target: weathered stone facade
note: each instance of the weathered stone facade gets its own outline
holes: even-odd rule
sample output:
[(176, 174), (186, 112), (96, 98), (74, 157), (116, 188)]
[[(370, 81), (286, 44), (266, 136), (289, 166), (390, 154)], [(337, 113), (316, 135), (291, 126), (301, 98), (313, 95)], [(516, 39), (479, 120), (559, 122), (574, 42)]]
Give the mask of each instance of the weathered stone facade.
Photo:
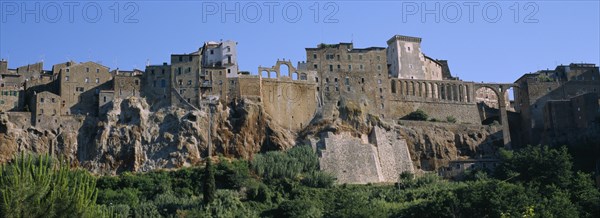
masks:
[(93, 62), (87, 62), (78, 64), (74, 64), (69, 62), (58, 70), (58, 78), (60, 79), (59, 94), (61, 97), (61, 115), (65, 115), (78, 114), (96, 116), (97, 114), (98, 96), (101, 89), (108, 89), (108, 88), (112, 82), (113, 77), (109, 72), (109, 68)]
[(540, 142), (545, 126), (544, 117), (544, 113), (547, 102), (553, 100), (569, 100), (574, 97), (587, 93), (595, 93), (600, 96), (600, 77), (599, 68), (593, 64), (571, 64), (567, 66), (563, 65), (557, 66), (555, 70), (545, 70), (524, 75), (515, 82), (519, 85), (515, 95), (515, 108), (516, 112), (520, 113), (523, 132), (522, 137), (526, 143), (536, 144)]

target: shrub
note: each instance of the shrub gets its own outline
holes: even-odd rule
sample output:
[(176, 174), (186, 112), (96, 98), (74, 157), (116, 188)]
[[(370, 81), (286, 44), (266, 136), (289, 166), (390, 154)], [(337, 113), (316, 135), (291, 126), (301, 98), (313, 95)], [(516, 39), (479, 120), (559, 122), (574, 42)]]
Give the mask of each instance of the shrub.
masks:
[(295, 200), (290, 200), (282, 202), (279, 206), (276, 211), (275, 217), (280, 217), (301, 218), (314, 218), (323, 217), (322, 209), (317, 206), (313, 201), (301, 199)]
[(446, 122), (452, 123), (456, 123), (457, 121), (457, 119), (455, 117), (451, 116), (447, 116), (446, 120), (448, 121)]
[(328, 173), (320, 171), (314, 171), (312, 172), (307, 174), (305, 178), (302, 179), (302, 184), (303, 184), (310, 187), (321, 188), (329, 188), (333, 186), (335, 179), (335, 177)]
[(406, 116), (406, 119), (411, 120), (423, 121), (427, 121), (428, 117), (428, 116), (423, 110), (419, 109), (415, 110), (417, 111), (412, 112)]

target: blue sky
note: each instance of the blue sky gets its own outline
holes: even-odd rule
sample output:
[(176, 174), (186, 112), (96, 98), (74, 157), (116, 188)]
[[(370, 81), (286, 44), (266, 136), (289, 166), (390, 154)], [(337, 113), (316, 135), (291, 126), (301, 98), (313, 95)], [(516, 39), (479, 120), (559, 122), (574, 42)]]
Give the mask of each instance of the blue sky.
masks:
[(82, 61), (97, 61), (112, 68), (129, 69), (136, 68), (143, 69), (148, 59), (151, 65), (169, 61), (170, 53), (185, 53), (195, 51), (205, 41), (227, 39), (238, 41), (239, 69), (255, 72), (259, 65), (272, 66), (278, 58), (290, 59), (294, 62), (306, 60), (304, 47), (314, 47), (320, 43), (354, 42), (355, 47), (386, 46), (386, 40), (395, 34), (423, 37), (422, 49), (426, 55), (439, 59), (448, 59), (452, 73), (464, 80), (492, 82), (512, 82), (525, 73), (575, 62), (600, 63), (600, 1), (497, 1), (475, 2), (449, 1), (304, 1), (282, 2), (247, 1), (95, 1), (78, 3), (55, 1), (14, 1), (0, 0), (0, 57), (9, 60), (9, 67), (13, 68), (43, 60), (48, 70), (54, 64), (69, 60)]

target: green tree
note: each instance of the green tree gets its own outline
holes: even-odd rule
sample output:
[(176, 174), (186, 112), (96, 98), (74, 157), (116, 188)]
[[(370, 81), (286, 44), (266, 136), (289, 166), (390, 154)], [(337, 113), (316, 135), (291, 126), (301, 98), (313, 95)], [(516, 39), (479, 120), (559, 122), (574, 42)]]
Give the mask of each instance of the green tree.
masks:
[(211, 162), (210, 156), (207, 160), (205, 168), (204, 180), (203, 185), (203, 199), (205, 204), (208, 204), (214, 201), (215, 197), (216, 188), (215, 181), (215, 171), (212, 165), (212, 160)]
[(0, 217), (89, 217), (94, 216), (97, 211), (95, 202), (96, 202), (97, 191), (95, 187), (96, 179), (87, 172), (80, 170), (71, 170), (67, 161), (57, 161), (46, 155), (42, 156), (37, 156), (21, 154), (12, 163), (0, 166)]
[(501, 162), (500, 166), (496, 169), (496, 173), (499, 178), (504, 180), (511, 181), (531, 182), (539, 184), (543, 187), (544, 185), (554, 184), (562, 188), (567, 188), (570, 184), (573, 173), (571, 157), (568, 152), (566, 147), (554, 148), (537, 145), (539, 146), (528, 146), (520, 150), (514, 151), (500, 150)]

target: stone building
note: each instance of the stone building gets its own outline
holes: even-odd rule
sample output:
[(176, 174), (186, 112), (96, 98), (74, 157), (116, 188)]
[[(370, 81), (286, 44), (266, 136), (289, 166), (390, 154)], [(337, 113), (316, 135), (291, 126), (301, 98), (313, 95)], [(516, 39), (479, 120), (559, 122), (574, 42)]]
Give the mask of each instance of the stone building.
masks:
[(4, 86), (6, 87), (0, 87), (0, 112), (15, 111), (21, 111), (24, 107), (25, 100), (24, 97), (24, 90), (21, 88), (9, 86)]
[(407, 79), (438, 80), (442, 80), (443, 77), (442, 72), (443, 65), (438, 61), (424, 55), (421, 50), (421, 38), (408, 36), (396, 35), (387, 41), (388, 46), (386, 55), (389, 72), (390, 77), (394, 78)]
[(60, 103), (61, 97), (53, 93), (46, 91), (38, 93), (34, 94), (34, 104), (31, 105), (32, 111), (32, 120), (34, 121), (34, 125), (40, 127), (51, 128), (60, 125), (59, 121), (60, 117)]
[(171, 55), (172, 83), (173, 90), (174, 92), (172, 96), (171, 103), (174, 105), (181, 105), (185, 102), (196, 107), (200, 104), (200, 84), (205, 80), (200, 76), (201, 68), (201, 60), (202, 56), (200, 55), (201, 51), (197, 51), (189, 54), (175, 54)]
[(382, 47), (359, 48), (354, 48), (352, 43), (341, 43), (331, 45), (325, 44), (321, 44), (316, 48), (306, 48), (307, 59), (306, 64), (309, 69), (317, 71), (317, 76), (315, 80), (317, 83), (317, 92), (319, 104), (322, 108), (322, 114), (326, 117), (333, 117), (338, 116), (334, 113), (336, 107), (343, 105), (363, 108), (374, 115), (380, 116), (384, 117), (387, 109), (385, 105), (386, 94), (389, 92), (388, 87), (389, 86), (386, 59), (386, 49)]
[[(516, 91), (515, 98), (515, 110), (520, 113), (523, 133), (523, 138), (526, 143), (539, 143), (541, 134), (546, 126), (544, 122), (544, 109), (548, 101), (555, 100), (569, 100), (574, 97), (587, 93), (593, 93), (600, 94), (600, 79), (599, 68), (594, 64), (571, 64), (558, 66), (553, 70), (544, 70), (533, 73), (525, 74), (516, 81), (519, 87)], [(554, 102), (549, 105), (554, 109), (562, 108), (566, 103)], [(549, 114), (553, 109), (549, 109)]]
[(97, 115), (98, 101), (100, 90), (104, 89), (108, 89), (112, 81), (113, 77), (109, 72), (109, 68), (94, 62), (88, 62), (76, 64), (72, 62), (68, 62), (54, 66), (53, 73), (58, 73), (59, 83), (59, 94), (61, 97), (61, 115), (68, 115), (75, 114), (90, 115), (94, 116)]
[(217, 42), (211, 41), (205, 43), (202, 50), (202, 67), (224, 67), (224, 72), (227, 78), (237, 77), (239, 69), (237, 62), (237, 42), (229, 40)]
[(142, 82), (143, 84), (142, 77), (143, 71), (135, 69), (131, 71), (124, 71), (117, 69), (110, 72), (114, 77), (112, 81), (112, 85), (109, 85), (107, 89), (100, 90), (98, 100), (98, 112), (100, 116), (106, 114), (109, 110), (113, 108), (113, 101), (116, 99), (126, 99), (130, 97), (141, 97), (142, 93), (141, 92)]
[(166, 63), (161, 64), (163, 65), (152, 65), (146, 66), (146, 69), (142, 76), (142, 83), (141, 90), (146, 99), (150, 106), (154, 109), (170, 105), (171, 93), (171, 66)]

